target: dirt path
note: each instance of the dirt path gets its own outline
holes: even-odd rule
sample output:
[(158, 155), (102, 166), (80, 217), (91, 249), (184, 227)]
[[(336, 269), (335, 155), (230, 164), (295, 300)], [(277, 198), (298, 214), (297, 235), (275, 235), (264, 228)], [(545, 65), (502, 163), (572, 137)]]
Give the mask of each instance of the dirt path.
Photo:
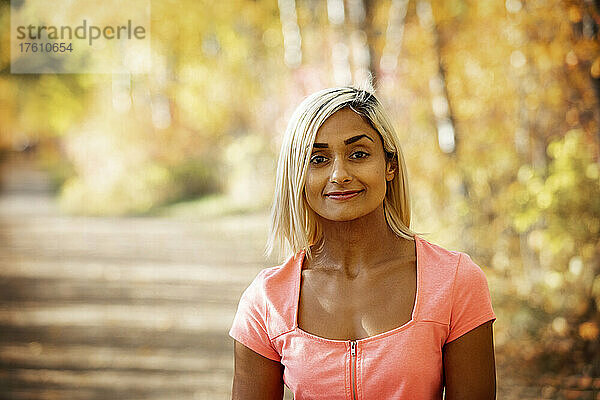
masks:
[(0, 195), (0, 399), (206, 399), (217, 400), (230, 398), (233, 362), (232, 342), (227, 334), (241, 292), (264, 265), (261, 252), (266, 233), (266, 214), (197, 221), (187, 221), (157, 218), (85, 218), (60, 215), (52, 197), (45, 176), (31, 167), (31, 163), (14, 159), (3, 165), (1, 171), (2, 191)]

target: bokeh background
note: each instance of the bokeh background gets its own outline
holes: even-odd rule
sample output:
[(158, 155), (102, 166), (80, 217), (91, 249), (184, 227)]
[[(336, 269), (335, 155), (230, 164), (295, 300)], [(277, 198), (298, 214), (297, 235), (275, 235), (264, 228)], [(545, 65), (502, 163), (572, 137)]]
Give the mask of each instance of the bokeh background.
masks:
[(147, 74), (10, 74), (9, 42), (10, 2), (2, 0), (0, 8), (0, 398), (11, 399), (227, 399), (230, 395), (233, 366), (232, 341), (227, 335), (240, 294), (260, 269), (280, 261), (262, 256), (281, 134), (294, 108), (307, 94), (330, 85), (367, 84), (370, 74), (377, 93), (393, 117), (405, 153), (414, 205), (413, 228), (441, 246), (469, 253), (487, 275), (496, 314), (495, 333), (499, 399), (600, 399), (600, 113), (600, 2), (589, 0), (326, 0), (190, 1), (152, 0), (152, 72)]

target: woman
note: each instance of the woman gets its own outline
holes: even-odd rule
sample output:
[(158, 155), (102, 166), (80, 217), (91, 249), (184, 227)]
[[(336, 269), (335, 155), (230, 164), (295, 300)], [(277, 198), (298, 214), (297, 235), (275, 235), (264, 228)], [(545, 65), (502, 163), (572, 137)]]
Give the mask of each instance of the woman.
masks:
[(242, 295), (230, 334), (234, 339), (235, 364), (233, 399), (282, 399), (284, 382), (298, 399), (441, 399), (444, 389), (446, 399), (495, 399), (495, 368), (492, 327), (495, 317), (485, 276), (466, 254), (446, 250), (423, 239), (410, 230), (410, 206), (405, 164), (394, 130), (379, 102), (370, 92), (345, 87), (322, 90), (306, 98), (296, 110), (287, 128), (279, 159), (268, 251), (286, 246), (292, 255), (283, 265), (262, 270)]

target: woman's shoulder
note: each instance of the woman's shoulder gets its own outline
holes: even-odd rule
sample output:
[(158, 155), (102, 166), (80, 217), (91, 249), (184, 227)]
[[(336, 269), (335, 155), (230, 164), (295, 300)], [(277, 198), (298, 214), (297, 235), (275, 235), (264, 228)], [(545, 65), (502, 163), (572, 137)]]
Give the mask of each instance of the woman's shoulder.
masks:
[[(450, 324), (451, 316), (457, 317), (461, 313), (468, 317), (478, 314), (478, 305), (489, 304), (489, 292), (485, 275), (483, 271), (471, 258), (467, 253), (459, 251), (451, 251), (443, 247), (421, 239), (423, 259), (419, 261), (421, 278), (420, 287), (422, 297), (421, 312), (421, 318)], [(462, 313), (463, 309), (468, 310)], [(471, 303), (476, 305), (471, 307)]]
[(421, 250), (418, 254), (422, 256), (418, 261), (424, 281), (430, 283), (438, 293), (443, 288), (449, 292), (453, 290), (467, 287), (473, 284), (477, 284), (481, 285), (486, 279), (483, 269), (477, 264), (472, 259), (466, 252), (449, 250), (441, 246), (432, 243), (423, 239), (420, 239)]
[(297, 254), (279, 265), (262, 269), (243, 293), (240, 303), (255, 310), (255, 318), (262, 320), (270, 337), (275, 337), (284, 332), (289, 331), (293, 327), (297, 297), (299, 281), (299, 273), (302, 259)]
[(256, 301), (265, 302), (274, 306), (278, 306), (288, 301), (298, 284), (299, 276), (303, 254), (298, 254), (291, 256), (284, 262), (278, 265), (264, 268), (255, 277), (246, 290), (248, 296)]
[(419, 236), (415, 236), (419, 247), (417, 254), (421, 256), (420, 262), (427, 265), (434, 265), (437, 267), (444, 267), (452, 269), (453, 266), (457, 266), (460, 258), (466, 254), (459, 251), (450, 250), (429, 241)]
[(263, 268), (257, 275), (253, 282), (254, 283), (269, 286), (277, 285), (290, 280), (294, 280), (296, 273), (300, 269), (303, 256), (303, 252), (298, 253), (298, 254), (291, 256), (285, 261), (279, 265)]

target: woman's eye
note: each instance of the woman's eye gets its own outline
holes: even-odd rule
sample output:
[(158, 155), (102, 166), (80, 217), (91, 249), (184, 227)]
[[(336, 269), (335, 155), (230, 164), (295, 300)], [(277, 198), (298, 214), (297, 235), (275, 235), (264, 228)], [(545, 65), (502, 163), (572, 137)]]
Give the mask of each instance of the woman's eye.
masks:
[(369, 153), (367, 153), (363, 151), (357, 151), (353, 153), (352, 152), (351, 158), (356, 159), (360, 159), (365, 158), (369, 156)]
[(318, 164), (322, 163), (326, 161), (326, 159), (324, 156), (320, 155), (316, 155), (312, 157), (311, 156), (310, 162), (313, 164)]

